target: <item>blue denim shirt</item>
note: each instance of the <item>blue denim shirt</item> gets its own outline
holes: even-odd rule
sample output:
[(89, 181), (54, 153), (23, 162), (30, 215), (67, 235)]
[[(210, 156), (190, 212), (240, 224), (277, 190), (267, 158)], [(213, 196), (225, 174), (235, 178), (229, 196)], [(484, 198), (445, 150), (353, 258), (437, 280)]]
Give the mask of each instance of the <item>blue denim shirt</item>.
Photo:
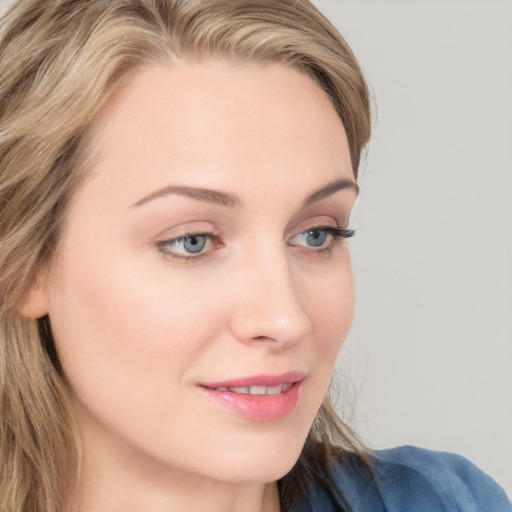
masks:
[[(337, 484), (354, 512), (512, 512), (512, 506), (505, 493), (494, 480), (479, 469), (465, 458), (451, 453), (438, 452), (407, 446), (387, 450), (377, 451), (372, 454), (375, 463), (372, 474), (357, 466), (340, 464), (335, 467), (334, 476)], [(296, 512), (333, 512), (338, 510), (324, 490), (311, 488), (310, 498), (304, 498)]]

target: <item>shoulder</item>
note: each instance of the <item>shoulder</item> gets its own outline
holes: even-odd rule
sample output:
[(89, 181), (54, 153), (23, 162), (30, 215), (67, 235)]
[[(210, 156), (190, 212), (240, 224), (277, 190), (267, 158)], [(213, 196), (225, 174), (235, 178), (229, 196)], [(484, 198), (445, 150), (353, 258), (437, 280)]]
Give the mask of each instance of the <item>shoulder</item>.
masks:
[[(512, 512), (512, 507), (506, 495), (496, 482), (464, 457), (450, 453), (432, 451), (414, 447), (405, 446), (388, 450), (376, 451), (371, 454), (373, 462), (371, 470), (367, 470), (350, 459), (340, 459), (333, 469), (334, 481), (354, 512)], [(326, 503), (326, 496), (317, 495), (319, 502)]]
[(432, 511), (436, 510), (460, 512), (508, 512), (512, 510), (510, 503), (504, 492), (491, 477), (486, 474), (465, 458), (452, 453), (432, 451), (410, 446), (398, 448), (374, 452), (373, 457), (375, 462), (373, 479), (374, 485), (383, 499), (395, 504), (394, 510), (406, 510), (407, 502), (414, 502), (418, 510)]

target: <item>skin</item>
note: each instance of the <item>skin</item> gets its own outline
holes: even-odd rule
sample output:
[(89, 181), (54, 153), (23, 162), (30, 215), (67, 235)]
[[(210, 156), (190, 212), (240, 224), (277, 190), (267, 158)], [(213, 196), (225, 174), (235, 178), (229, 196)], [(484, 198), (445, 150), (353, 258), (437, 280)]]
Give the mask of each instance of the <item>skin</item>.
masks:
[[(232, 64), (218, 61), (199, 64), (181, 62), (141, 69), (110, 104), (94, 130), (98, 153), (88, 176), (73, 198), (52, 269), (30, 292), (21, 310), (29, 317), (49, 314), (58, 354), (70, 385), (84, 446), (84, 466), (75, 505), (86, 512), (204, 510), (208, 511), (279, 511), (276, 481), (293, 467), (328, 386), (335, 360), (351, 324), (354, 304), (352, 273), (347, 244), (328, 235), (322, 247), (311, 246), (305, 233), (314, 228), (346, 225), (357, 194), (352, 188), (334, 191), (304, 206), (307, 197), (336, 179), (354, 183), (345, 131), (326, 94), (306, 75), (278, 64)], [(241, 416), (202, 393), (197, 384), (262, 374), (278, 374), (294, 370), (306, 374), (299, 402), (291, 413), (274, 421), (259, 421)], [(231, 206), (175, 193), (154, 196), (154, 192), (170, 186), (207, 188), (237, 196)], [(189, 260), (182, 242), (161, 244), (191, 231), (214, 234), (201, 252)]]

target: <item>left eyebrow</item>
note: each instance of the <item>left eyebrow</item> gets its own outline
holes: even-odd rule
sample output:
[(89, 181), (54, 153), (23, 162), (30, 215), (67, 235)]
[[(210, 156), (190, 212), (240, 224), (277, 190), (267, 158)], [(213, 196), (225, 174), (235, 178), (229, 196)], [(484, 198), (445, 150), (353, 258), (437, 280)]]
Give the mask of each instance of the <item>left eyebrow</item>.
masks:
[(136, 202), (132, 207), (137, 207), (155, 199), (172, 195), (186, 196), (199, 201), (215, 203), (219, 205), (233, 208), (241, 205), (239, 198), (231, 194), (224, 192), (208, 189), (194, 187), (180, 186), (169, 186), (152, 193)]
[(356, 195), (360, 194), (359, 193), (359, 186), (354, 181), (348, 180), (336, 180), (317, 190), (308, 196), (304, 202), (304, 207), (327, 197), (341, 190), (349, 189), (355, 191)]

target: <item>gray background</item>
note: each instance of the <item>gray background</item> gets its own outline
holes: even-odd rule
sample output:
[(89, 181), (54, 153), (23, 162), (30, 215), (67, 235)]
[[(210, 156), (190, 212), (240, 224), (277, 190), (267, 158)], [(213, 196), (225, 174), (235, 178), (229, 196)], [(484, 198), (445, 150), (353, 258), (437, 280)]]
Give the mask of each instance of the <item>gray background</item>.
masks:
[[(357, 291), (356, 321), (339, 360), (343, 404), (356, 403), (355, 412), (341, 408), (370, 446), (381, 447), (410, 444), (458, 452), (470, 458), (498, 480), (512, 494), (512, 228), (512, 1), (502, 0), (314, 0), (351, 44), (371, 84), (378, 108), (373, 139), (360, 181), (363, 191), (353, 219), (359, 234), (351, 244)], [(0, 9), (12, 2), (0, 0)]]
[[(468, 457), (499, 481), (512, 496), (512, 41), (512, 2), (508, 0), (450, 0), (440, 1), (315, 0), (316, 5), (333, 21), (355, 51), (372, 87), (377, 106), (374, 135), (360, 181), (362, 192), (352, 223), (358, 232), (351, 248), (356, 281), (357, 298), (355, 323), (337, 366), (343, 379), (341, 402), (350, 403), (354, 394), (356, 406), (351, 421), (370, 446), (379, 448), (407, 444), (458, 452)], [(342, 409), (350, 419), (350, 409)]]

